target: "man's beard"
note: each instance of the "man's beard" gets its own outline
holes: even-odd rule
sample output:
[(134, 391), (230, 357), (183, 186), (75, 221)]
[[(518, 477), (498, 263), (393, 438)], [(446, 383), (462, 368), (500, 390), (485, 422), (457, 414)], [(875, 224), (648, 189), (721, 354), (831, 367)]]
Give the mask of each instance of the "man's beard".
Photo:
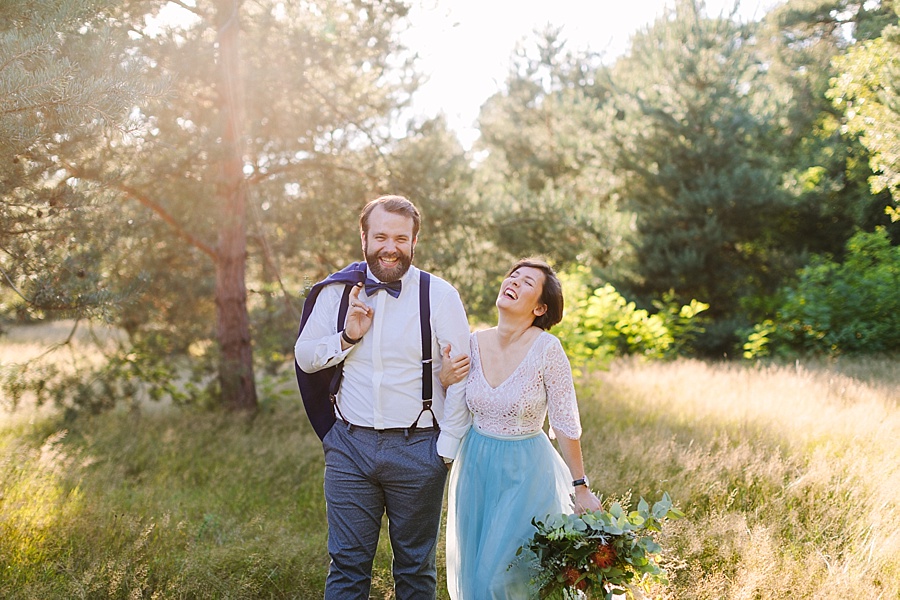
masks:
[[(367, 264), (370, 272), (379, 280), (386, 283), (400, 280), (410, 268), (414, 252), (412, 249), (409, 255), (399, 251), (393, 253), (383, 252), (377, 254), (368, 252), (368, 244), (364, 250)], [(390, 268), (384, 268), (378, 259), (383, 256), (389, 258), (396, 256), (398, 260), (394, 267)]]

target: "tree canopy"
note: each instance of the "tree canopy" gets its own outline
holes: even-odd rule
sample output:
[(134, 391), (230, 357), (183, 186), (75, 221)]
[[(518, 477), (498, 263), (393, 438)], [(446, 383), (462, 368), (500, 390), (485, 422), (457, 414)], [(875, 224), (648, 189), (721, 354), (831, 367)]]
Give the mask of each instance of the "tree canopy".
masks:
[[(116, 381), (141, 380), (150, 395), (203, 396), (230, 408), (255, 409), (257, 370), (276, 372), (290, 359), (302, 296), (311, 283), (360, 255), (357, 213), (366, 200), (386, 192), (408, 195), (425, 215), (416, 262), (456, 283), (474, 321), (491, 319), (496, 282), (512, 259), (542, 253), (562, 271), (578, 270), (581, 290), (623, 300), (636, 316), (705, 305), (691, 343), (670, 346), (707, 356), (736, 355), (752, 326), (770, 318), (810, 261), (842, 261), (852, 235), (882, 227), (888, 244), (897, 244), (900, 232), (883, 210), (896, 211), (898, 188), (897, 12), (890, 1), (788, 0), (757, 22), (740, 23), (729, 14), (710, 16), (700, 0), (681, 0), (633, 37), (627, 54), (610, 58), (571, 47), (552, 25), (515, 49), (504, 88), (485, 103), (478, 119), (481, 136), (471, 154), (462, 148), (443, 118), (408, 118), (405, 111), (420, 81), (414, 55), (398, 42), (410, 6), (401, 0), (347, 0), (296, 3), (229, 0), (11, 1), (0, 5), (0, 269), (2, 313), (9, 319), (99, 318), (128, 336), (103, 369), (80, 378), (84, 398), (116, 397)], [(62, 381), (40, 373), (16, 389), (45, 390)], [(580, 297), (568, 299), (572, 306), (600, 305)]]

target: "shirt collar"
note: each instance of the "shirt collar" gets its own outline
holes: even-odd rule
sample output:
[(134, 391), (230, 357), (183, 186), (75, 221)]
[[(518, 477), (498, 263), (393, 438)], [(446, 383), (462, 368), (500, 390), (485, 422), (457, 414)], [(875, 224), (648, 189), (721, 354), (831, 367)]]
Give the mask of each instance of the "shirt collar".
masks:
[[(409, 285), (413, 281), (417, 281), (419, 271), (415, 265), (411, 265), (405, 274), (400, 279), (404, 288)], [(377, 282), (382, 283), (380, 279), (374, 275), (366, 263), (366, 276)]]

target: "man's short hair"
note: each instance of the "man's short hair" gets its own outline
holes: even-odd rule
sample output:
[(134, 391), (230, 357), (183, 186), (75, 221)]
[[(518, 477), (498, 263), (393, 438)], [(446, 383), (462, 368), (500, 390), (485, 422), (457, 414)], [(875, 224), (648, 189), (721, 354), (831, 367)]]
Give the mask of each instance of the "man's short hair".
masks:
[(518, 269), (524, 267), (530, 267), (542, 271), (544, 275), (544, 281), (539, 302), (547, 307), (545, 313), (535, 317), (532, 324), (544, 330), (548, 330), (561, 321), (564, 309), (564, 300), (561, 283), (552, 267), (542, 258), (530, 257), (521, 259), (510, 268), (507, 274), (509, 276)]
[(368, 235), (369, 221), (369, 217), (373, 210), (379, 206), (388, 212), (405, 216), (412, 219), (413, 223), (413, 238), (416, 238), (420, 228), (421, 218), (419, 211), (409, 200), (402, 196), (396, 195), (384, 195), (368, 202), (363, 209), (360, 215), (359, 222), (360, 230), (364, 235)]

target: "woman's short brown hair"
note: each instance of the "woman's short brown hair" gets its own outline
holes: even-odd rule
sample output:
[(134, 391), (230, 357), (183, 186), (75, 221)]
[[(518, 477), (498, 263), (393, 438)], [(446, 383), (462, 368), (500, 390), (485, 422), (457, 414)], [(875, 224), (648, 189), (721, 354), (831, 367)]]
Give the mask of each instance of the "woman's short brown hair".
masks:
[(543, 259), (531, 257), (521, 259), (514, 264), (507, 274), (507, 277), (522, 267), (529, 267), (541, 270), (545, 276), (539, 301), (547, 307), (546, 311), (541, 315), (534, 318), (533, 325), (547, 331), (562, 320), (564, 306), (564, 300), (561, 283), (552, 267)]

